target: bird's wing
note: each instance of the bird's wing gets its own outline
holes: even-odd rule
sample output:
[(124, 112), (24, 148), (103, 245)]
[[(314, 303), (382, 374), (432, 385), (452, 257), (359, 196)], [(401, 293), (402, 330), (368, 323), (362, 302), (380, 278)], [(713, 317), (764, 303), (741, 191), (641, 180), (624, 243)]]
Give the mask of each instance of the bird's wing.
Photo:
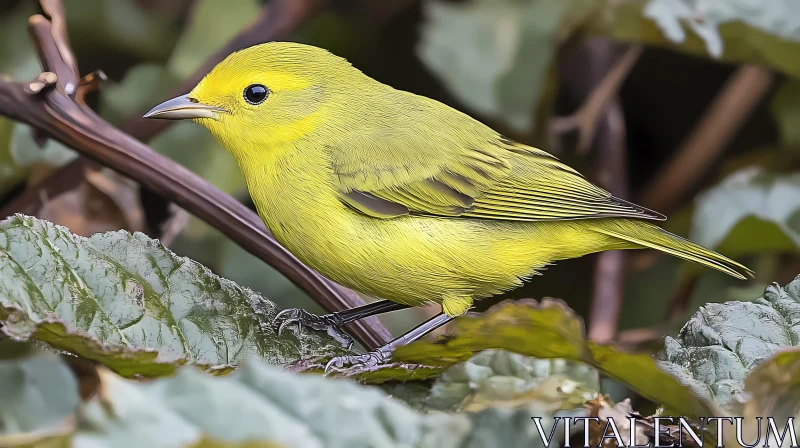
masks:
[(589, 182), (577, 172), (544, 151), (497, 137), (480, 145), (470, 145), (449, 141), (437, 146), (418, 141), (416, 145), (405, 140), (381, 139), (382, 145), (368, 145), (357, 150), (333, 150), (331, 159), (334, 179), (342, 201), (363, 214), (386, 219), (409, 214), (518, 221), (564, 220), (609, 217), (626, 217), (663, 220), (663, 215), (614, 197), (603, 189)]

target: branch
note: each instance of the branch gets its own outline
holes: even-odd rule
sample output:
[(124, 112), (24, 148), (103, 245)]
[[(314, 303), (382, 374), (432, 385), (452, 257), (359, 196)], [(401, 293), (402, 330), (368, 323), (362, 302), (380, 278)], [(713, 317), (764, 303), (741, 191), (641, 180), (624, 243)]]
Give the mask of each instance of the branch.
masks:
[[(618, 48), (608, 39), (595, 39), (589, 41), (565, 61), (573, 65), (565, 72), (565, 84), (568, 89), (586, 98), (578, 112), (562, 120), (572, 120), (581, 130), (581, 139), (587, 139), (583, 144), (588, 145), (594, 143), (593, 150), (597, 168), (595, 175), (596, 182), (617, 197), (624, 198), (628, 196), (626, 136), (623, 112), (616, 92), (641, 53), (641, 45), (630, 46), (621, 58), (617, 58)], [(623, 251), (605, 251), (597, 256), (593, 285), (594, 293), (590, 312), (589, 337), (597, 342), (605, 342), (613, 339), (617, 331), (623, 296), (625, 255)]]
[(640, 201), (644, 206), (667, 213), (685, 193), (700, 180), (712, 164), (724, 151), (768, 90), (773, 77), (772, 73), (766, 69), (754, 66), (743, 66), (732, 75), (708, 108), (704, 116), (671, 159), (645, 189)]
[[(324, 278), (304, 265), (275, 241), (258, 216), (243, 205), (185, 168), (160, 154), (106, 122), (92, 111), (75, 102), (62, 80), (56, 76), (55, 86), (45, 81), (54, 79), (47, 72), (34, 81), (27, 83), (0, 80), (0, 114), (30, 125), (84, 155), (127, 176), (175, 203), (221, 231), (242, 247), (265, 261), (306, 291), (329, 312), (360, 305), (364, 303), (356, 294)], [(59, 37), (53, 30), (51, 22), (40, 16), (35, 16), (30, 20), (33, 35), (39, 48), (43, 66), (64, 71), (69, 66), (62, 55), (69, 54), (67, 60), (74, 58), (66, 45), (55, 44)], [(380, 324), (362, 320), (349, 327), (355, 339), (368, 348), (376, 347), (388, 340), (389, 334)], [(53, 0), (47, 2), (51, 15), (60, 10), (60, 4)], [(64, 72), (67, 80), (73, 79), (77, 88), (78, 80), (69, 70)], [(35, 92), (33, 86), (42, 83), (46, 84)]]
[[(624, 293), (625, 261), (626, 255), (624, 251), (615, 250), (598, 253), (594, 277), (594, 292), (590, 314), (589, 337), (598, 342), (610, 341), (616, 334), (618, 327)], [(596, 148), (598, 169), (597, 178), (598, 182), (617, 197), (624, 198), (628, 196), (626, 136), (623, 112), (618, 98), (612, 98), (606, 108), (606, 112), (599, 125)]]

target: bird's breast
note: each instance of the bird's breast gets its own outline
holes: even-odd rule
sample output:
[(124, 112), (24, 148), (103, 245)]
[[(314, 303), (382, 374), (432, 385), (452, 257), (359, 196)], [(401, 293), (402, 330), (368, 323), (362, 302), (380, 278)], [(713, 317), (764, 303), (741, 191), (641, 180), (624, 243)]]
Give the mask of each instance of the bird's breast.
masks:
[(318, 270), (329, 270), (330, 260), (347, 256), (343, 251), (354, 230), (352, 212), (340, 201), (331, 181), (331, 175), (325, 163), (317, 157), (305, 157), (301, 151), (273, 151), (270, 157), (266, 156), (261, 160), (240, 162), (252, 198), (263, 221), (279, 242), (305, 263)]

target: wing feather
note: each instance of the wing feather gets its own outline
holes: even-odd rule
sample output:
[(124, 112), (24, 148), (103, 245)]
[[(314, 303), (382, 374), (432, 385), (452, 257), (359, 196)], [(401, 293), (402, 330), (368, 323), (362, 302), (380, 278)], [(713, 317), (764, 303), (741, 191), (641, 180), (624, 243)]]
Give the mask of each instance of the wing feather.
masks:
[[(620, 199), (588, 181), (579, 173), (545, 151), (506, 139), (469, 117), (432, 100), (394, 90), (393, 106), (398, 115), (374, 117), (389, 120), (381, 126), (370, 125), (353, 129), (336, 141), (327, 144), (333, 180), (343, 202), (362, 213), (376, 218), (389, 219), (410, 214), (445, 217), (521, 221), (562, 220), (617, 217), (663, 220), (663, 215)], [(401, 127), (395, 127), (396, 119), (403, 123)]]
[[(407, 214), (517, 221), (565, 220), (610, 217), (627, 217), (645, 219), (664, 220), (663, 215), (615, 197), (601, 188), (589, 182), (576, 171), (541, 150), (498, 139), (487, 148), (461, 150), (462, 157), (434, 170), (427, 169), (415, 170), (425, 174), (396, 185), (390, 180), (381, 183), (390, 186), (371, 190), (354, 189), (343, 186), (342, 196), (344, 201), (363, 213), (380, 218), (390, 218)], [(340, 178), (344, 172), (351, 183), (366, 183), (371, 174), (361, 174), (352, 170), (339, 172), (334, 165), (334, 170)], [(409, 174), (410, 170), (404, 170), (403, 174)]]

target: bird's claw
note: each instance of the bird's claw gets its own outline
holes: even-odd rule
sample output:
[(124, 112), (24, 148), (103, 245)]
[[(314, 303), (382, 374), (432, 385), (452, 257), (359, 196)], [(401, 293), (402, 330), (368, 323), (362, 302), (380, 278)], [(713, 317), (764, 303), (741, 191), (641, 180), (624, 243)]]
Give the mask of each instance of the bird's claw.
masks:
[(283, 320), (277, 329), (278, 336), (281, 336), (284, 330), (292, 324), (297, 324), (298, 332), (302, 331), (304, 325), (315, 330), (324, 331), (338, 342), (345, 348), (350, 349), (354, 343), (352, 338), (343, 331), (333, 315), (328, 315), (318, 316), (301, 309), (285, 309), (278, 313), (273, 321), (273, 325), (277, 324), (282, 318)]
[(377, 350), (360, 355), (350, 355), (338, 356), (331, 358), (324, 368), (326, 374), (330, 372), (332, 368), (341, 369), (346, 366), (364, 368), (369, 368), (377, 366), (384, 363), (390, 359), (390, 352), (380, 349)]

